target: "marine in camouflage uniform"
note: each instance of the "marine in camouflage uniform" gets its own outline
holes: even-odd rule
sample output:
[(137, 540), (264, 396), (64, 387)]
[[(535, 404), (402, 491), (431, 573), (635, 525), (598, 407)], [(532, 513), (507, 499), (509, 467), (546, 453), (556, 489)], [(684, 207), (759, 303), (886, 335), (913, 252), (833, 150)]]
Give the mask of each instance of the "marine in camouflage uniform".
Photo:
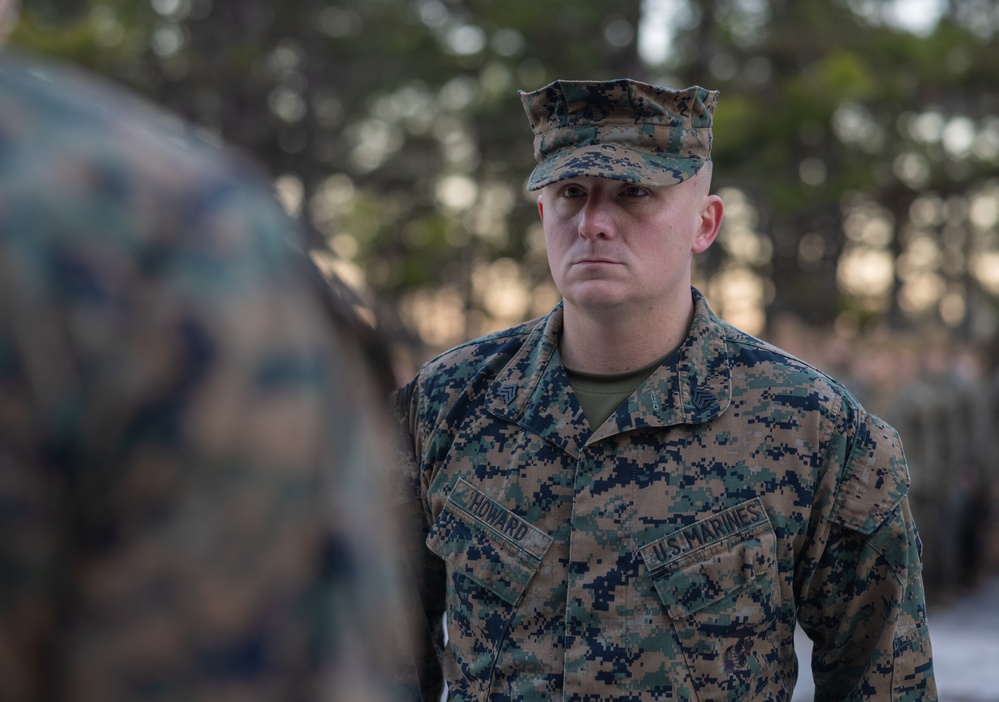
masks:
[(208, 701), (387, 700), (386, 672), (399, 619), (390, 555), (394, 539), (383, 500), (387, 415), (360, 337), (310, 277), (298, 234), (255, 167), (160, 123), (158, 111), (71, 69), (8, 55), (0, 57), (0, 700), (90, 701), (149, 700)]
[[(445, 681), (452, 700), (790, 700), (797, 676), (794, 634), (797, 621), (814, 642), (812, 665), (818, 700), (932, 700), (936, 697), (925, 614), (919, 542), (907, 501), (908, 473), (896, 431), (863, 409), (845, 387), (803, 362), (720, 321), (688, 283), (681, 297), (691, 304), (677, 344), (634, 377), (622, 403), (595, 417), (582, 400), (585, 374), (570, 370), (566, 341), (588, 291), (613, 291), (607, 271), (597, 289), (561, 273), (555, 254), (560, 198), (570, 200), (579, 236), (632, 264), (610, 239), (641, 235), (612, 228), (675, 188), (691, 187), (710, 154), (711, 118), (717, 94), (697, 87), (677, 92), (629, 80), (557, 83), (522, 97), (535, 131), (538, 165), (529, 182), (530, 189), (553, 188), (540, 199), (550, 261), (565, 299), (546, 317), (459, 346), (430, 361), (396, 396), (408, 454), (408, 516), (427, 544), (414, 555), (428, 640), (439, 654), (422, 668), (424, 699), (436, 699)], [(720, 205), (711, 205), (718, 218), (707, 229), (708, 245), (720, 223)], [(665, 263), (663, 275), (687, 263)]]

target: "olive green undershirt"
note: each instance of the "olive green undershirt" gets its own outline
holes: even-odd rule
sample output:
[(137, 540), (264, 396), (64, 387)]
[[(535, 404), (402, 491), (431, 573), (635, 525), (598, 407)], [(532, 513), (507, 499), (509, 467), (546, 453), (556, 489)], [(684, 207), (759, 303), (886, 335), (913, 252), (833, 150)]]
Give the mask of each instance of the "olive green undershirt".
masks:
[(620, 373), (604, 374), (592, 373), (570, 369), (563, 364), (577, 399), (592, 429), (600, 426), (663, 362), (665, 356), (640, 368)]

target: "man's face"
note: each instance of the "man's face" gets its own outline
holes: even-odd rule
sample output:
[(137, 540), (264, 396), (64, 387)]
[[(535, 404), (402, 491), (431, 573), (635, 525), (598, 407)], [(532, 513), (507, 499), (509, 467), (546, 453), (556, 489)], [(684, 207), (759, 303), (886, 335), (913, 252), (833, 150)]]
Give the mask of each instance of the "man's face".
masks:
[(721, 221), (722, 207), (719, 197), (708, 194), (709, 176), (703, 168), (701, 173), (675, 186), (654, 187), (589, 176), (579, 177), (551, 184), (542, 191), (538, 204), (543, 223), (548, 259), (554, 281), (567, 304), (592, 311), (621, 312), (675, 304), (681, 295), (689, 300), (693, 254), (703, 252), (713, 242)]

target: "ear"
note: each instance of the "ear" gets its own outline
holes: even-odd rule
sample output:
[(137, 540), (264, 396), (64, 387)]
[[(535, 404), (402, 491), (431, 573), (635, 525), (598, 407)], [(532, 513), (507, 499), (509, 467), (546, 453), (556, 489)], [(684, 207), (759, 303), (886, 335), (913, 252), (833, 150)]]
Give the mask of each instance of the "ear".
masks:
[(694, 240), (692, 250), (694, 254), (698, 254), (708, 249), (714, 241), (720, 229), (723, 217), (724, 205), (722, 199), (716, 195), (709, 195), (705, 197), (703, 208), (700, 215), (700, 226)]

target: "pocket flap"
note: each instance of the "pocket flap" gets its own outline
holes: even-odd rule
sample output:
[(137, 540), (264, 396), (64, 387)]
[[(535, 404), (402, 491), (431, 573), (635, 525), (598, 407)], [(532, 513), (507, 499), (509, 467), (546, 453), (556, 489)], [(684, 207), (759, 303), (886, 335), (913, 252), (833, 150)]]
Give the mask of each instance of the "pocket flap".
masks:
[(675, 532), (639, 549), (653, 581), (654, 586), (672, 618), (689, 616), (732, 593), (761, 576), (773, 574), (776, 568), (776, 538), (759, 498), (726, 510)]
[(552, 541), (551, 537), (524, 520), (463, 480), (459, 479), (427, 537), (427, 547), (448, 563), (449, 567), (462, 573), (512, 605), (518, 602)]

